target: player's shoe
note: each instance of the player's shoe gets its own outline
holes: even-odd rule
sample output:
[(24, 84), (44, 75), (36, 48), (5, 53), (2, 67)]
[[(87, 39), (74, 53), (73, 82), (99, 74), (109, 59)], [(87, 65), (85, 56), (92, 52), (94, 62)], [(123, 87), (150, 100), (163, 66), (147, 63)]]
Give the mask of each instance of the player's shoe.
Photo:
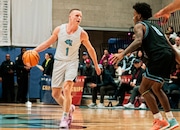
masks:
[(67, 117), (62, 117), (59, 127), (64, 129), (65, 127), (66, 129), (69, 128), (69, 123), (68, 125), (69, 121), (69, 118)]
[(75, 110), (75, 106), (72, 104), (70, 108), (69, 115), (69, 120), (68, 125), (70, 126), (73, 120), (73, 113)]
[(172, 130), (180, 126), (179, 125), (179, 124), (175, 118), (174, 118), (170, 120), (168, 120), (168, 121), (170, 125), (166, 130)]
[(93, 108), (96, 107), (96, 103), (89, 103), (91, 104), (87, 105), (89, 108)]
[(141, 105), (137, 108), (142, 109), (147, 109), (146, 105), (144, 104), (146, 103), (141, 103)]
[(126, 108), (134, 108), (134, 105), (130, 102), (127, 104), (122, 105)]
[(99, 103), (97, 106), (97, 108), (105, 108), (104, 104), (103, 103)]
[(169, 121), (164, 120), (154, 119), (153, 126), (151, 129), (152, 130), (164, 130), (170, 126), (171, 125), (167, 122)]

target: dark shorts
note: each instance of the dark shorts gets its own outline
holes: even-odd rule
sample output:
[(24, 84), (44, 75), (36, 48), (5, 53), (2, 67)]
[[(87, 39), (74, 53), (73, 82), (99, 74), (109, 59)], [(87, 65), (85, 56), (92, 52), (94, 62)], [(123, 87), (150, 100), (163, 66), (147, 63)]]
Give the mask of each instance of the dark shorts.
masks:
[(166, 79), (169, 79), (170, 77), (171, 70), (175, 62), (175, 58), (174, 54), (170, 51), (165, 51), (158, 56), (158, 60), (156, 57), (156, 60), (152, 59), (149, 60), (144, 76), (150, 79), (154, 80), (158, 82), (163, 82), (165, 78)]

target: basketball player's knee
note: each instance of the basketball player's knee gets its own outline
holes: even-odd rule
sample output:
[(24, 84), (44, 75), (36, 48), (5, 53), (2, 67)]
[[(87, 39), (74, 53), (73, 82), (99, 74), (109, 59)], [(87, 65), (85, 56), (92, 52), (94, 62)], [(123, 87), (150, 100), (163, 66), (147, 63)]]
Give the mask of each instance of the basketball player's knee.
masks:
[(59, 95), (58, 91), (52, 89), (52, 93), (51, 94), (53, 98), (57, 99), (59, 96)]
[(64, 94), (68, 94), (69, 90), (68, 87), (64, 87), (63, 92)]
[(71, 94), (71, 90), (73, 86), (73, 82), (71, 81), (67, 81), (64, 85), (63, 91), (64, 95), (70, 95)]
[(142, 97), (143, 96), (151, 91), (149, 90), (151, 89), (147, 90), (141, 93)]
[(142, 96), (143, 96), (149, 92), (150, 92), (150, 89), (142, 89), (140, 86), (139, 91)]
[(71, 88), (67, 87), (64, 87), (63, 92), (64, 96), (67, 97), (65, 96), (70, 96), (71, 94)]

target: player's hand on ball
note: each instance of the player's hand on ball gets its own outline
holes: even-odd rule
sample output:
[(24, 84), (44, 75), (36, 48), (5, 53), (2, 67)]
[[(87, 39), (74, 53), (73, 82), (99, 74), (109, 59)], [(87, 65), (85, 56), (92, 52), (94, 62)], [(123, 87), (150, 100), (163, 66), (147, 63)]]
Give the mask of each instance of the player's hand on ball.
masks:
[(22, 57), (23, 62), (26, 66), (30, 67), (34, 67), (35, 66), (39, 63), (40, 57), (38, 53), (39, 52), (37, 52), (34, 50), (28, 50), (25, 52), (24, 53)]

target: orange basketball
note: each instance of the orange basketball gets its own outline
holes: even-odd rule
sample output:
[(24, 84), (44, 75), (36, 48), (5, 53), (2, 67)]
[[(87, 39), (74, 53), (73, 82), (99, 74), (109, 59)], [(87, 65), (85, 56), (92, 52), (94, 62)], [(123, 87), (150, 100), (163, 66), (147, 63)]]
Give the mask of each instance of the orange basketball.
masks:
[(37, 65), (39, 63), (40, 57), (38, 53), (34, 50), (28, 50), (26, 51), (25, 51), (22, 57), (23, 63), (28, 66), (32, 67)]

